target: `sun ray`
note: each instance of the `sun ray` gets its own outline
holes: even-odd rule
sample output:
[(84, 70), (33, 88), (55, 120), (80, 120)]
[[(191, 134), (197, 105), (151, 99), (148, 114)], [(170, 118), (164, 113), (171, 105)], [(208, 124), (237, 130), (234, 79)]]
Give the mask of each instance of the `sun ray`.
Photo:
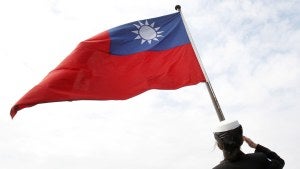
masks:
[(138, 29), (142, 26), (136, 24), (132, 24)]
[(137, 30), (131, 32), (134, 32), (132, 33), (139, 34), (139, 31)]
[(144, 25), (142, 22), (138, 21), (141, 27), (142, 26)]

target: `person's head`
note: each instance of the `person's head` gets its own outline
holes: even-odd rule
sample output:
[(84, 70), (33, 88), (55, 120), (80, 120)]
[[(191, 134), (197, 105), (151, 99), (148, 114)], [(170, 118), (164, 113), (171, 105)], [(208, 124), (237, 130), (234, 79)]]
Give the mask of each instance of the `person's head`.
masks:
[(239, 123), (238, 121), (222, 121), (217, 127), (214, 131), (214, 136), (217, 142), (218, 147), (223, 151), (224, 156), (225, 160), (234, 161), (239, 159), (241, 153), (240, 148), (243, 143), (243, 131), (242, 127)]

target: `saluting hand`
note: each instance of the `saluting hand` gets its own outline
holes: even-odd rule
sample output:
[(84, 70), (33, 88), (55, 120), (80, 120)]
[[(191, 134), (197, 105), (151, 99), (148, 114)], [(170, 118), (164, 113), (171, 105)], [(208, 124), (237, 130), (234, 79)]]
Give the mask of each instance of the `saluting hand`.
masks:
[(255, 143), (249, 138), (245, 136), (243, 136), (244, 141), (250, 146), (250, 147), (255, 149), (257, 146), (257, 144)]

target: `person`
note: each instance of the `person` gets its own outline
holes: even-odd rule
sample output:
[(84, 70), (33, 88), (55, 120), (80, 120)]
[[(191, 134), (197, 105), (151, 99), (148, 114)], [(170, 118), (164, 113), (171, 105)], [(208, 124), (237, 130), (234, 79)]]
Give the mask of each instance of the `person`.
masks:
[[(252, 141), (251, 139), (243, 135), (243, 129), (239, 122), (235, 120), (236, 121), (222, 121), (214, 131), (214, 136), (216, 140), (218, 146), (223, 152), (224, 160), (220, 162), (221, 163), (217, 165), (212, 169), (282, 169), (285, 163), (283, 159), (276, 154), (276, 153), (265, 147)], [(244, 141), (252, 148), (254, 148), (256, 152), (247, 154), (243, 153), (240, 148)]]

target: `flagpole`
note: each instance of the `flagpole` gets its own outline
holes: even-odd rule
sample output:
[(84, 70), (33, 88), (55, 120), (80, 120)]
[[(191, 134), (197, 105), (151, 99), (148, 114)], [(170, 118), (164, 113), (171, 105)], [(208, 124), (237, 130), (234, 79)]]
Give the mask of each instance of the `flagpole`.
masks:
[(184, 25), (187, 31), (188, 36), (191, 42), (192, 46), (195, 51), (198, 61), (203, 72), (206, 80), (206, 86), (209, 92), (209, 94), (215, 109), (218, 117), (219, 119), (219, 121), (221, 121), (225, 120), (225, 118), (222, 111), (218, 101), (214, 92), (212, 86), (205, 70), (196, 47), (194, 43), (191, 35), (189, 31), (185, 21), (183, 15), (181, 11), (181, 7), (180, 5), (176, 5), (175, 8), (178, 12), (180, 12), (183, 22)]

